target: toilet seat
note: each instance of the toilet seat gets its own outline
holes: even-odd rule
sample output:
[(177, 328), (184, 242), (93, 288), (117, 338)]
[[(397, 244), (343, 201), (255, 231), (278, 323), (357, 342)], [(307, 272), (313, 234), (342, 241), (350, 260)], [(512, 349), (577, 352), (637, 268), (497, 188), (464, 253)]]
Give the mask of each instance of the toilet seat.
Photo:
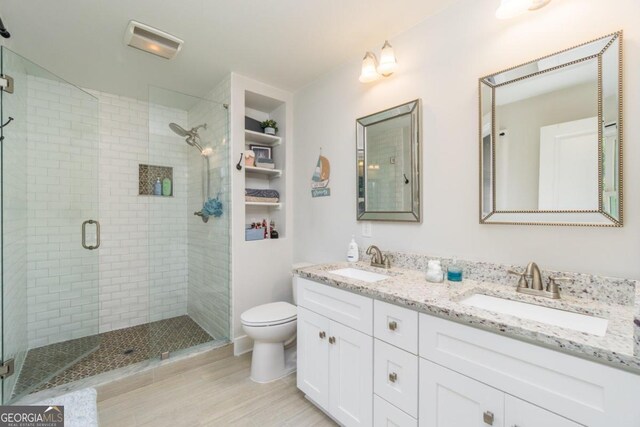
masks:
[(275, 302), (254, 307), (241, 314), (241, 323), (246, 326), (259, 327), (265, 327), (285, 324), (297, 320), (297, 307), (286, 302)]

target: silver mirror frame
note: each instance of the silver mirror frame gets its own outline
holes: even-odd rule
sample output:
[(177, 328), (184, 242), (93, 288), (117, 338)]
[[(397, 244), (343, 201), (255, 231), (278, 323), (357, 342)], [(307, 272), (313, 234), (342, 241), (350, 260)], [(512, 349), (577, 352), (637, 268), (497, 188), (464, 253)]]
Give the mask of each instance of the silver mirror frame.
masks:
[[(570, 226), (615, 227), (623, 227), (623, 34), (622, 30), (587, 42), (502, 71), (479, 78), (479, 224)], [(568, 63), (554, 67), (555, 69), (597, 57), (598, 63), (598, 117), (599, 121), (598, 152), (599, 159), (598, 170), (599, 181), (598, 210), (588, 211), (573, 210), (543, 211), (500, 211), (496, 209), (496, 188), (495, 163), (496, 119), (495, 90), (497, 85), (490, 84), (493, 77), (505, 73), (512, 73), (521, 67), (525, 67), (542, 60), (603, 40), (610, 39), (604, 48), (597, 54), (583, 58), (576, 59)], [(618, 63), (618, 127), (617, 131), (618, 143), (617, 157), (618, 167), (616, 180), (618, 184), (618, 219), (610, 215), (603, 209), (603, 171), (602, 162), (603, 120), (603, 77), (602, 72), (603, 54), (618, 40), (618, 49), (617, 53)], [(489, 130), (485, 129), (488, 125), (483, 125), (483, 90), (490, 91), (491, 103), (491, 121)], [(483, 138), (491, 135), (490, 142), (490, 176), (483, 176), (484, 152)], [(491, 194), (484, 194), (484, 180), (491, 180)], [(513, 81), (521, 80), (551, 70), (549, 69), (534, 74), (517, 76)], [(485, 202), (492, 206), (489, 212), (483, 209)]]
[[(421, 186), (422, 152), (421, 142), (422, 136), (422, 126), (421, 99), (415, 100), (381, 111), (356, 119), (356, 220), (361, 221), (376, 221), (421, 222), (422, 216)], [(361, 173), (359, 165), (359, 159), (366, 160), (366, 128), (373, 124), (410, 114), (411, 118), (412, 147), (411, 152), (411, 211), (366, 211), (366, 184), (363, 193), (363, 197), (360, 197), (360, 185), (361, 179), (366, 183), (367, 175), (367, 168), (363, 168)], [(361, 200), (365, 207), (362, 212), (360, 209)]]

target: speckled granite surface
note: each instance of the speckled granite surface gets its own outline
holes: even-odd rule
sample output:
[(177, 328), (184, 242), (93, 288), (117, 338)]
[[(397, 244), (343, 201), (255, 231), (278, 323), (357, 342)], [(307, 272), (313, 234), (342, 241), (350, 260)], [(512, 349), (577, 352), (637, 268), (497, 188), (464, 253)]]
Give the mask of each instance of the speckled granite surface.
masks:
[[(294, 269), (295, 274), (314, 281), (444, 318), (537, 344), (640, 374), (640, 310), (638, 306), (640, 291), (635, 281), (562, 273), (562, 275), (577, 278), (580, 283), (562, 291), (560, 301), (516, 293), (516, 278), (512, 277), (507, 280), (498, 280), (493, 278), (506, 275), (504, 266), (491, 265), (485, 270), (474, 265), (474, 274), (465, 267), (466, 279), (461, 283), (431, 283), (426, 281), (422, 271), (398, 267), (410, 265), (410, 261), (394, 258), (394, 267), (389, 270), (370, 267), (369, 262), (326, 264)], [(476, 293), (500, 297), (609, 319), (607, 331), (604, 336), (598, 336), (481, 309), (462, 304), (461, 300)], [(351, 267), (393, 276), (380, 282), (369, 283), (333, 274), (329, 271), (347, 267)], [(591, 289), (600, 286), (605, 289)]]

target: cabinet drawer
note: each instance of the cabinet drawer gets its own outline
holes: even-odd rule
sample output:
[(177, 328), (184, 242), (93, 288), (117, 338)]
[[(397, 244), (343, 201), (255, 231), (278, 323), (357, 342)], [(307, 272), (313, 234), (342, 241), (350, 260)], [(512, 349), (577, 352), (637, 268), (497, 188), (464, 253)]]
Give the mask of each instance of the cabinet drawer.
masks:
[(402, 350), (376, 339), (375, 338), (374, 351), (374, 393), (378, 395), (413, 417), (417, 419), (418, 411), (418, 357), (412, 354)]
[(609, 427), (640, 426), (640, 407), (637, 403), (637, 397), (640, 393), (640, 376), (597, 363), (472, 327), (420, 313), (420, 327), (419, 350), (420, 356), (543, 408), (584, 425)]
[(404, 412), (397, 408), (378, 396), (374, 396), (374, 427), (417, 427), (417, 420), (413, 418)]
[(505, 425), (508, 427), (518, 426), (516, 427), (534, 427), (538, 426), (551, 427), (580, 427), (580, 425), (560, 416), (509, 395), (505, 395)]
[(358, 295), (326, 285), (314, 282), (304, 278), (296, 277), (297, 295), (298, 305), (303, 307), (371, 336), (373, 335), (373, 300), (369, 298)]
[(374, 303), (374, 336), (379, 339), (408, 351), (414, 354), (418, 354), (418, 312), (377, 300)]

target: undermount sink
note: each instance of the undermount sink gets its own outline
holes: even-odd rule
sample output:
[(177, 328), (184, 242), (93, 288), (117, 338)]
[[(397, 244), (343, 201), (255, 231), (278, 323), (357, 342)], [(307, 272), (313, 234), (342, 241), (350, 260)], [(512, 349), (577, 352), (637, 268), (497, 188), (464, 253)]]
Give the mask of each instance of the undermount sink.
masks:
[(512, 315), (526, 320), (530, 320), (546, 324), (599, 336), (604, 336), (607, 330), (608, 320), (603, 318), (561, 310), (497, 297), (480, 294), (475, 294), (461, 301), (461, 304), (478, 308), (503, 314)]
[(366, 282), (372, 283), (384, 280), (391, 276), (386, 275), (359, 269), (353, 268), (345, 268), (329, 271), (330, 273), (342, 276), (347, 278), (354, 279)]

